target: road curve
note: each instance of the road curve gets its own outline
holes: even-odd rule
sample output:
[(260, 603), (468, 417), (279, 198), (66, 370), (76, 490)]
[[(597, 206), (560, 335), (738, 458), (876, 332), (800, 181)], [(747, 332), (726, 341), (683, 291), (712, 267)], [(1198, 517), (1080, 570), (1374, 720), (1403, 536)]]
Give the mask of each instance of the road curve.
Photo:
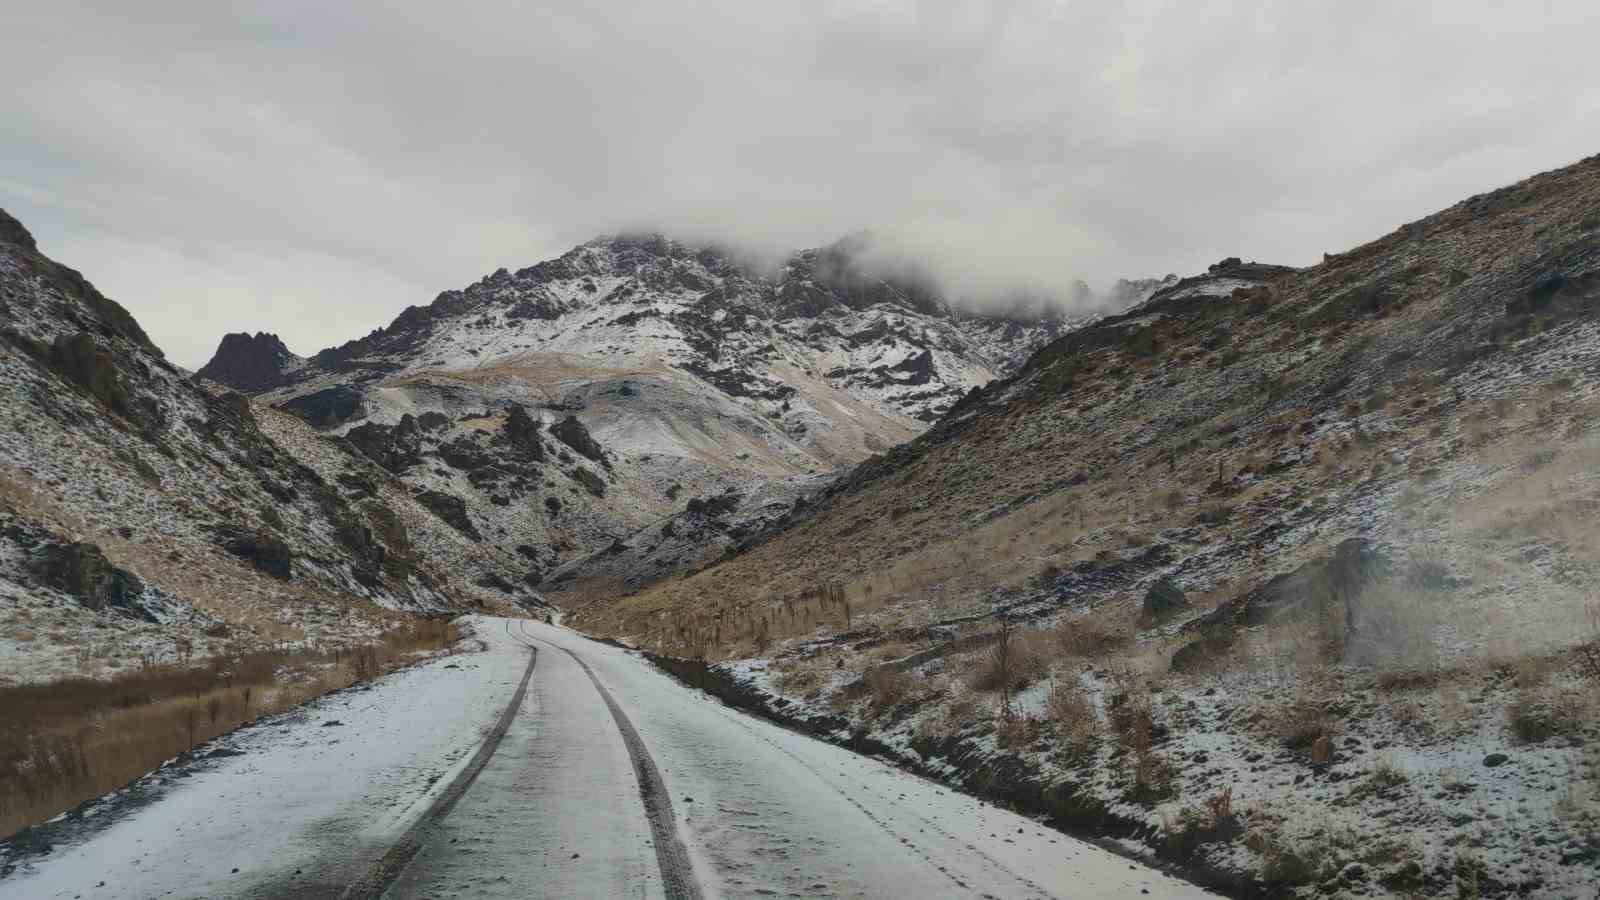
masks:
[[(382, 896), (390, 898), (497, 897), (1209, 897), (1197, 888), (883, 764), (742, 714), (667, 677), (635, 655), (544, 624), (478, 619), (474, 624), (485, 651), (429, 664), (235, 737), (227, 756), (171, 782), (154, 801), (23, 862), (0, 880), (0, 897), (297, 897)], [(539, 651), (531, 680), (524, 680), (531, 645)]]

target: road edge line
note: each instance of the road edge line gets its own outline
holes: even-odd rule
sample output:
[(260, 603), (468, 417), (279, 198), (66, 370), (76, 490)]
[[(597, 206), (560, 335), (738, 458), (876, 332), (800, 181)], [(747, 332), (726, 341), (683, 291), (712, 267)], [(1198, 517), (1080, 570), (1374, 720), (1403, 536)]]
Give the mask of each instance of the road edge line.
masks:
[(341, 900), (377, 900), (390, 888), (421, 848), (424, 833), (447, 816), (485, 767), (503, 739), (523, 702), (537, 661), (538, 649), (529, 646), (530, 657), (517, 690), (473, 758), (397, 841), (357, 880), (340, 895)]

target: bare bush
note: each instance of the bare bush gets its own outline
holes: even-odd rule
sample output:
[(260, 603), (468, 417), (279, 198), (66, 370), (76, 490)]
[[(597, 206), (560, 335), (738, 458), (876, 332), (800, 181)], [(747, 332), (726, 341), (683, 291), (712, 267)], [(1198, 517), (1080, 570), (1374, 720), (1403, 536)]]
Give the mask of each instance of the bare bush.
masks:
[(1320, 740), (1325, 738), (1330, 740), (1339, 733), (1339, 722), (1327, 709), (1325, 704), (1312, 699), (1302, 697), (1282, 705), (1269, 715), (1269, 727), (1272, 733), (1290, 749), (1310, 749)]
[(868, 673), (864, 681), (868, 689), (869, 705), (874, 716), (880, 715), (900, 704), (910, 697), (913, 687), (913, 681), (908, 674), (888, 668), (878, 668)]
[(1080, 752), (1090, 748), (1101, 730), (1098, 712), (1085, 694), (1075, 676), (1055, 680), (1046, 699), (1046, 715), (1059, 737), (1071, 752)]

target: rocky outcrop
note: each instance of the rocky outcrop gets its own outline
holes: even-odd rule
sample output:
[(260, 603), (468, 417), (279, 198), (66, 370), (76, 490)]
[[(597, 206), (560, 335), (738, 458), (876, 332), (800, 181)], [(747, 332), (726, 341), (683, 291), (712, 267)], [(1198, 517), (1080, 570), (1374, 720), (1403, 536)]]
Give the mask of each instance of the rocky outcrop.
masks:
[(606, 484), (603, 478), (591, 470), (578, 466), (571, 471), (571, 477), (578, 482), (594, 497), (601, 498), (605, 496), (606, 490)]
[(321, 429), (332, 428), (358, 417), (362, 409), (362, 394), (356, 389), (343, 385), (335, 386), (293, 398), (279, 405), (278, 408), (294, 413), (316, 428)]
[(32, 250), (36, 249), (35, 239), (22, 223), (0, 208), (0, 242), (11, 243)]
[(391, 473), (400, 474), (421, 462), (422, 442), (419, 428), (414, 416), (407, 414), (394, 427), (369, 422), (353, 429), (345, 435), (345, 440), (364, 455)]
[(467, 511), (466, 505), (462, 498), (444, 492), (432, 490), (421, 490), (415, 494), (416, 500), (457, 531), (476, 542), (481, 542), (483, 538), (473, 523)]
[(36, 550), (35, 571), (43, 583), (73, 596), (85, 607), (94, 610), (112, 610), (150, 621), (156, 621), (144, 604), (146, 586), (137, 576), (112, 564), (98, 545), (83, 542), (45, 544)]
[(540, 434), (540, 421), (529, 415), (526, 409), (519, 404), (512, 404), (507, 419), (502, 428), (503, 437), (513, 449), (536, 462), (542, 462), (545, 457), (543, 443)]
[(283, 540), (265, 531), (258, 531), (236, 526), (222, 526), (217, 529), (217, 539), (220, 547), (264, 573), (281, 580), (289, 580), (292, 575), (293, 553)]
[(85, 332), (58, 336), (51, 347), (51, 356), (58, 372), (93, 396), (114, 412), (128, 418), (135, 417), (136, 410), (133, 396), (116, 364), (114, 356), (97, 342), (93, 336)]
[(606, 464), (604, 451), (597, 441), (595, 441), (583, 424), (574, 416), (570, 415), (550, 427), (551, 434), (581, 455), (593, 461)]
[(439, 445), (436, 451), (442, 461), (456, 469), (471, 472), (491, 465), (493, 460), (488, 451), (471, 436), (463, 434)]
[(274, 333), (259, 332), (253, 336), (246, 333), (231, 333), (224, 336), (210, 361), (197, 372), (202, 377), (246, 393), (258, 393), (284, 386), (287, 382), (285, 369), (297, 359)]
[(1142, 604), (1142, 616), (1145, 621), (1152, 622), (1159, 621), (1187, 608), (1188, 602), (1185, 594), (1175, 581), (1168, 577), (1162, 577), (1147, 591)]

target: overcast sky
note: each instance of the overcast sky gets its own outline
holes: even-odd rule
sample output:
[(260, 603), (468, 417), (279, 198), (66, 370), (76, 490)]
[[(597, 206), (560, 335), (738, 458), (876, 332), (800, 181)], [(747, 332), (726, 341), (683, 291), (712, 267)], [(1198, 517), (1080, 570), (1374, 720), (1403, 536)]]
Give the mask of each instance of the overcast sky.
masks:
[(488, 3), (54, 1), (3, 4), (0, 33), (0, 203), (33, 230), (44, 252), (76, 268), (131, 310), (178, 364), (200, 366), (225, 331), (274, 330), (302, 355), (369, 331), (411, 306), (501, 267), (527, 266), (598, 234), (643, 225), (769, 249), (813, 246), (868, 227), (929, 258), (956, 291), (972, 292), (1195, 271), (1226, 255), (1304, 265), (1471, 195), (1600, 151), (1600, 61), (1594, 0), (1253, 2), (696, 2), (589, 0)]

